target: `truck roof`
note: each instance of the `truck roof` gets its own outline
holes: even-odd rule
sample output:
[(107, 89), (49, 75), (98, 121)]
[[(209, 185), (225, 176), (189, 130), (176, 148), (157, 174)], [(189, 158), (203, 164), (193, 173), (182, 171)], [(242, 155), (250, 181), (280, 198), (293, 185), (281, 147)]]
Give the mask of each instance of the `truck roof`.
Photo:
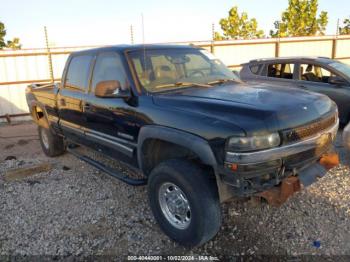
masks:
[(122, 52), (128, 50), (128, 51), (135, 50), (142, 50), (147, 49), (145, 50), (158, 49), (166, 49), (173, 48), (180, 49), (197, 48), (199, 48), (191, 45), (186, 45), (166, 44), (144, 44), (130, 45), (125, 44), (121, 45), (114, 45), (101, 47), (97, 48), (89, 49), (73, 52), (72, 55), (81, 54), (86, 54), (98, 52), (103, 51), (117, 51)]

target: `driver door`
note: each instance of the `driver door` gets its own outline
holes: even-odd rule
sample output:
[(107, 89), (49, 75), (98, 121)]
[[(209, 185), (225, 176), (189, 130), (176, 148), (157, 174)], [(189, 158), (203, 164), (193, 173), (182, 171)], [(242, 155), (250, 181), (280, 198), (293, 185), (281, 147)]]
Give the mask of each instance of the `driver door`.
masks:
[(111, 80), (119, 80), (122, 89), (129, 89), (127, 77), (120, 55), (115, 52), (106, 52), (98, 54), (96, 60), (91, 79), (91, 84), (88, 95), (84, 98), (83, 105), (83, 116), (84, 121), (83, 125), (86, 135), (90, 142), (90, 146), (114, 158), (130, 163), (132, 163), (132, 159), (137, 143), (137, 135), (139, 127), (135, 118), (135, 107), (126, 101), (128, 100), (118, 97), (99, 97), (95, 96), (95, 90), (96, 86), (99, 82)]

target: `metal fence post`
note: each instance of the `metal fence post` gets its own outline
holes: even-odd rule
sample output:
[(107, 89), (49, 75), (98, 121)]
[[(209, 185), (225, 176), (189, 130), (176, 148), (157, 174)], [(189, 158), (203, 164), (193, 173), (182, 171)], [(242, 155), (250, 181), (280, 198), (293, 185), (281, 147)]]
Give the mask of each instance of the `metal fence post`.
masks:
[(275, 43), (275, 57), (279, 57), (280, 53), (280, 43), (279, 38), (278, 38)]
[(130, 36), (131, 44), (134, 44), (134, 36), (133, 25), (130, 25)]
[(337, 49), (337, 38), (334, 38), (332, 41), (332, 54), (331, 58), (334, 59), (335, 59), (337, 54), (336, 55), (337, 51), (336, 53)]
[(48, 59), (49, 69), (51, 81), (53, 84), (54, 80), (53, 67), (52, 62), (52, 58), (50, 48), (49, 49), (48, 35), (46, 26), (44, 26), (44, 28), (46, 44)]
[(210, 51), (213, 55), (214, 54), (214, 50), (215, 44), (214, 45), (215, 37), (215, 25), (216, 24), (212, 23), (212, 40), (210, 46)]
[(213, 40), (212, 42), (211, 40), (210, 51), (213, 55), (215, 52), (215, 47), (214, 49), (215, 45)]

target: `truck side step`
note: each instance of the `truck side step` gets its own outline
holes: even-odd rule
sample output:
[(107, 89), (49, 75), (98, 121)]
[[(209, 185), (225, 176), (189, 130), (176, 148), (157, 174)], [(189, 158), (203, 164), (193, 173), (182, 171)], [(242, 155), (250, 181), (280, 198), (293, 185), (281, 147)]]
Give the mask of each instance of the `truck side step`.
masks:
[(85, 155), (83, 155), (75, 151), (74, 150), (74, 149), (69, 146), (68, 145), (67, 150), (67, 151), (72, 154), (79, 159), (88, 163), (98, 169), (104, 172), (113, 177), (118, 179), (127, 184), (134, 186), (142, 186), (147, 184), (147, 179), (134, 179), (124, 175), (121, 173), (115, 171), (101, 163)]

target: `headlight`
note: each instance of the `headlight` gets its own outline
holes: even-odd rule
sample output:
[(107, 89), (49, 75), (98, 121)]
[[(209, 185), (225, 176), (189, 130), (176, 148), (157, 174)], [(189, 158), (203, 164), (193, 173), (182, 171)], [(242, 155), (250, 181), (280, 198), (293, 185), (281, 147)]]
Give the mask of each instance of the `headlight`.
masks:
[(281, 141), (278, 133), (274, 133), (270, 134), (261, 136), (243, 137), (230, 137), (227, 143), (227, 150), (233, 152), (237, 152), (252, 151), (270, 148), (279, 146)]

